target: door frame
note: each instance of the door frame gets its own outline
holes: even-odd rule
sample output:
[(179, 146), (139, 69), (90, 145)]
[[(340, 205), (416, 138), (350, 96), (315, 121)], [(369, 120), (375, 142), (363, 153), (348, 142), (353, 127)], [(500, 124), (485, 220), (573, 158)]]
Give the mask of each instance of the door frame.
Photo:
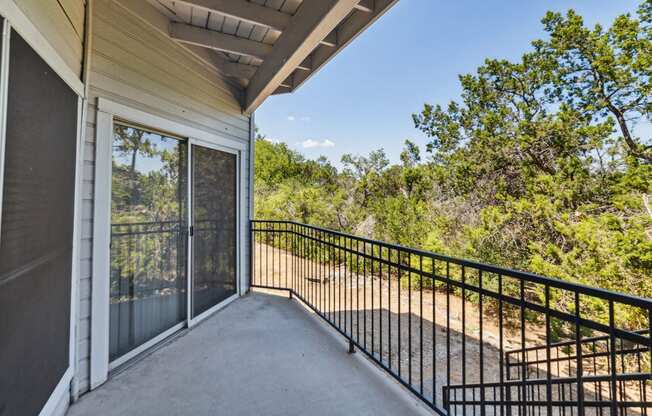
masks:
[[(243, 294), (246, 268), (245, 260), (246, 222), (245, 175), (246, 167), (244, 162), (249, 143), (222, 136), (199, 129), (126, 105), (99, 96), (97, 104), (95, 188), (94, 206), (92, 290), (91, 296), (92, 302), (90, 372), (90, 389), (94, 389), (105, 382), (108, 378), (110, 370), (132, 358), (183, 327), (192, 327)], [(182, 137), (188, 140), (188, 160), (190, 160), (192, 144), (229, 152), (237, 155), (237, 230), (237, 270), (236, 275), (237, 293), (229, 298), (193, 319), (188, 313), (185, 321), (175, 326), (116, 360), (109, 362), (109, 300), (111, 189), (113, 128), (115, 120), (126, 121), (154, 131), (167, 132), (176, 137)], [(188, 240), (188, 261), (192, 248), (192, 239)], [(188, 219), (191, 214), (191, 200), (188, 200)], [(190, 289), (191, 273), (188, 273), (188, 284)], [(188, 182), (188, 192), (190, 192), (190, 176)], [(187, 301), (189, 313), (190, 302)], [(190, 174), (190, 162), (188, 168)]]
[(78, 74), (68, 65), (38, 28), (13, 0), (0, 0), (0, 15), (5, 19), (0, 25), (2, 32), (2, 49), (0, 61), (0, 218), (2, 214), (2, 207), (6, 134), (6, 122), (8, 93), (10, 38), (12, 29), (39, 55), (58, 77), (66, 83), (77, 96), (77, 117), (75, 170), (73, 204), (73, 218), (71, 280), (69, 338), (68, 342), (69, 358), (68, 367), (40, 412), (40, 416), (48, 416), (60, 411), (60, 406), (71, 394), (71, 386), (76, 370), (77, 326), (78, 284), (80, 271), (81, 221), (83, 150), (85, 115), (83, 109), (85, 101), (85, 85)]

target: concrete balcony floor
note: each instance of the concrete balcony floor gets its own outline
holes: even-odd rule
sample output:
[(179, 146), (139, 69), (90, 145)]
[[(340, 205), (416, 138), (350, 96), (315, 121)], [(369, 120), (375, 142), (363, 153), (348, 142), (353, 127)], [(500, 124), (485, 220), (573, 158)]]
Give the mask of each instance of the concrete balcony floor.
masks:
[(431, 414), (419, 401), (378, 369), (360, 353), (348, 354), (345, 340), (320, 319), (294, 300), (289, 300), (286, 294), (252, 292), (217, 313), (193, 329), (183, 333), (114, 376), (103, 386), (85, 395), (69, 409), (68, 416), (95, 415), (226, 415), (230, 416), (241, 415), (408, 415)]

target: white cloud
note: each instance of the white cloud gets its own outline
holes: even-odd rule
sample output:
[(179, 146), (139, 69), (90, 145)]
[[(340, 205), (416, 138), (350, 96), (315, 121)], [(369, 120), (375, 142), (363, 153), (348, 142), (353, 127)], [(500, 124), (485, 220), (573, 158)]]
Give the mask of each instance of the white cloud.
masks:
[(308, 139), (302, 142), (301, 143), (302, 147), (307, 149), (310, 148), (327, 148), (334, 147), (335, 145), (336, 144), (332, 141), (328, 139), (326, 139), (322, 141), (316, 140)]
[(309, 122), (311, 121), (311, 117), (307, 116), (302, 116), (298, 117), (293, 115), (288, 115), (287, 118), (288, 121), (293, 122), (298, 120), (302, 122)]

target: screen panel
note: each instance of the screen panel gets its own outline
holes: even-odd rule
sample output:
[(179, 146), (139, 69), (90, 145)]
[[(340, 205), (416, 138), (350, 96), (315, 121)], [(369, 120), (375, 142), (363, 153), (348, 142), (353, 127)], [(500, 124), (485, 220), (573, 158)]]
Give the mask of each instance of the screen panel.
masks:
[(10, 40), (6, 140), (4, 158), (2, 221), (0, 232), (0, 393), (0, 415), (29, 415), (38, 414), (69, 366), (69, 350), (76, 150), (78, 97), (16, 32), (12, 31)]
[(237, 253), (236, 249), (237, 239), (237, 157), (233, 154), (199, 146), (192, 146), (192, 205), (194, 234), (192, 242), (192, 302), (193, 316), (197, 316), (236, 293)]

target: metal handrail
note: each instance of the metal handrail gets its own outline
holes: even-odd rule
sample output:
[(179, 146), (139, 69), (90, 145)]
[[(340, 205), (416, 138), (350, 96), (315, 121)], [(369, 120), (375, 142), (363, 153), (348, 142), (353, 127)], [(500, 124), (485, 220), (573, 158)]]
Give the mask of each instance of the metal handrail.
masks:
[[(487, 264), (471, 260), (448, 256), (424, 250), (357, 236), (343, 232), (326, 228), (293, 221), (273, 220), (251, 220), (252, 224), (291, 224), (347, 238), (409, 253), (473, 268), (491, 273), (522, 279), (528, 282), (547, 285), (557, 288), (577, 291), (581, 294), (598, 297), (608, 300), (612, 300), (630, 305), (647, 309), (652, 309), (652, 299), (590, 286), (582, 284), (544, 276), (529, 272), (516, 270), (494, 265)], [(252, 231), (265, 231), (265, 229), (256, 230), (252, 227)]]
[[(623, 400), (636, 395), (642, 409), (652, 405), (652, 385), (647, 385), (652, 340), (649, 329), (633, 330), (616, 324), (615, 307), (623, 305), (639, 308), (652, 323), (652, 300), (534, 274), (452, 257), (292, 221), (253, 220), (250, 227), (251, 278), (253, 287), (284, 290), (304, 303), (348, 340), (350, 350), (361, 351), (440, 415), (478, 411), (483, 416), (489, 407), (504, 412), (505, 395), (516, 387), (518, 395), (509, 398), (521, 415), (543, 408), (551, 415), (555, 406), (568, 406), (564, 391), (567, 384), (579, 410), (608, 407), (615, 416)], [(581, 347), (586, 329), (605, 333), (610, 347), (605, 357), (610, 363), (601, 373), (585, 374)], [(533, 400), (528, 389), (534, 379), (528, 379), (526, 353), (536, 349), (545, 351), (546, 359), (534, 365), (545, 365), (544, 377), (537, 379), (547, 400)], [(580, 352), (572, 357), (574, 373), (561, 380), (560, 374), (553, 375), (551, 350), (571, 345)], [(608, 324), (578, 311), (585, 296), (600, 299), (608, 305)], [(635, 350), (639, 360), (637, 369), (625, 368), (622, 356), (617, 353), (616, 342), (625, 340), (644, 346)], [(552, 288), (572, 292), (575, 306), (568, 311), (553, 308), (550, 304)], [(525, 332), (532, 314), (545, 323), (545, 334), (541, 345), (532, 345)], [(551, 324), (554, 319), (572, 324), (575, 336), (569, 341), (553, 342)], [(530, 284), (542, 286), (544, 302), (538, 303), (525, 297), (525, 287)], [(499, 339), (488, 340), (486, 326), (488, 320), (498, 321)], [(609, 395), (593, 397), (590, 386), (599, 382), (608, 384)], [(462, 316), (451, 320), (451, 301), (457, 297)], [(483, 300), (492, 300), (497, 316), (487, 316)], [(506, 279), (514, 280), (518, 293), (504, 293)], [(512, 309), (519, 319), (508, 329), (505, 316)], [(475, 389), (483, 386), (502, 396), (488, 400), (486, 388), (480, 388), (480, 397), (475, 397)], [(506, 348), (508, 330), (518, 334), (511, 339), (521, 348)], [(432, 309), (431, 322), (424, 318), (424, 296)], [(516, 366), (521, 369), (519, 379), (509, 379), (508, 369)], [(446, 304), (445, 316), (436, 317), (436, 305)], [(453, 390), (462, 392), (462, 399), (451, 400), (447, 395)], [(467, 325), (473, 319), (480, 324), (473, 332)], [(442, 362), (436, 353), (443, 349), (446, 353)], [(520, 355), (518, 365), (507, 356)], [(401, 311), (401, 305), (407, 296), (407, 311)], [(424, 368), (424, 354), (433, 356)], [(434, 290), (436, 281), (445, 292)], [(468, 300), (469, 293), (475, 296), (474, 304)], [(458, 277), (451, 273), (452, 268), (459, 269)], [(367, 297), (371, 297), (371, 311), (367, 307)], [(616, 395), (624, 389), (628, 390), (621, 398)], [(453, 329), (451, 321), (456, 319), (458, 327)], [(405, 288), (405, 276), (410, 281)], [(415, 298), (420, 303), (413, 308)], [(470, 270), (478, 275), (465, 274)]]

